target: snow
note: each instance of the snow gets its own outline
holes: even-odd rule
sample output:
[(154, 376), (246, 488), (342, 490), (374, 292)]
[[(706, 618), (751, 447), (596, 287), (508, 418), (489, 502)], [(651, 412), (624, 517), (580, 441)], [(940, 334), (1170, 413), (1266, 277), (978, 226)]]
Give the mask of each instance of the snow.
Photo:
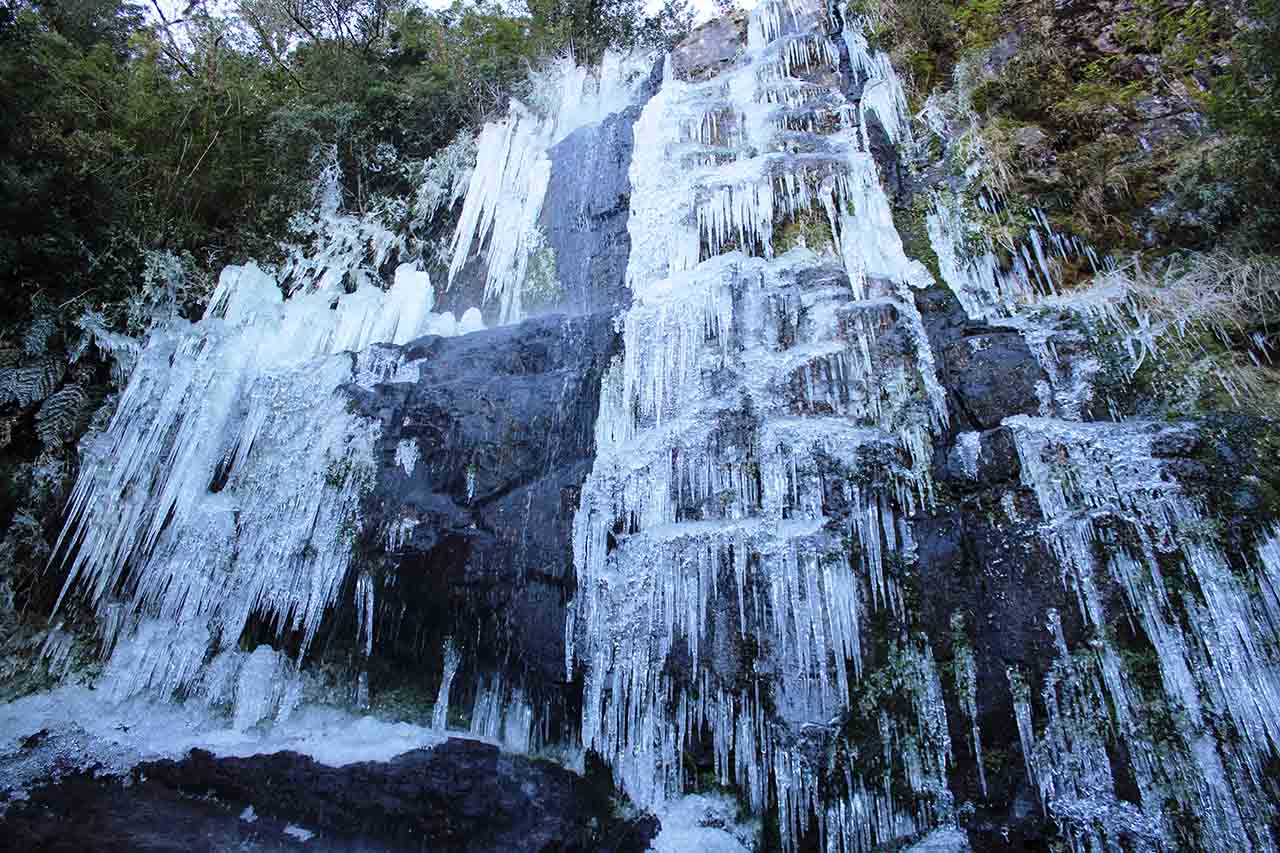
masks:
[(705, 853), (751, 853), (755, 848), (754, 841), (759, 832), (758, 824), (738, 825), (737, 820), (738, 805), (732, 798), (722, 795), (690, 794), (672, 801), (656, 813), (662, 827), (648, 849), (657, 853), (689, 853), (696, 850)]

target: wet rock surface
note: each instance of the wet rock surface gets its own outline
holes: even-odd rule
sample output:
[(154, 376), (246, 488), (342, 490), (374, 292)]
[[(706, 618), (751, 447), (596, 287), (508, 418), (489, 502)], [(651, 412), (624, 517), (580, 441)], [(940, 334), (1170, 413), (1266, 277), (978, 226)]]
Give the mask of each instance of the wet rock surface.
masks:
[(235, 850), (386, 851), (529, 851), (607, 851), (621, 853), (645, 850), (658, 827), (654, 818), (615, 819), (609, 788), (548, 762), (503, 753), (490, 744), (454, 739), (432, 749), (413, 750), (390, 761), (329, 767), (292, 752), (242, 758), (220, 758), (195, 749), (184, 759), (138, 765), (128, 779), (94, 777), (91, 772), (77, 773), (32, 792), (30, 799), (13, 805), (0, 819), (0, 848), (18, 851), (212, 851)]
[(627, 308), (631, 294), (624, 281), (631, 244), (628, 229), (631, 188), (629, 174), (634, 143), (633, 127), (648, 100), (661, 85), (662, 63), (658, 60), (637, 103), (594, 124), (578, 129), (550, 149), (551, 172), (539, 221), (544, 233), (550, 254), (539, 260), (553, 262), (557, 288), (551, 293), (528, 293), (525, 306), (530, 313), (551, 309), (575, 314)]
[[(402, 355), (418, 368), (418, 380), (349, 388), (353, 406), (382, 425), (376, 453), (380, 462), (363, 502), (365, 538), (359, 543), (380, 603), (374, 622), (374, 686), (382, 666), (400, 676), (409, 673), (434, 696), (442, 644), (451, 636), (464, 656), (464, 667), (555, 691), (564, 683), (564, 609), (572, 590), (572, 525), (579, 487), (591, 467), (601, 374), (619, 346), (609, 314), (584, 317), (549, 316), (458, 338), (428, 337), (407, 345)], [(354, 613), (336, 627), (336, 637), (355, 637)], [(393, 530), (393, 538), (382, 539), (372, 532)]]
[(1015, 414), (1038, 414), (1039, 401), (1035, 386), (1046, 377), (1019, 331), (968, 319), (953, 293), (936, 285), (915, 295), (936, 360), (940, 381), (946, 389), (953, 420), (960, 429), (989, 429), (999, 426), (1004, 417)]

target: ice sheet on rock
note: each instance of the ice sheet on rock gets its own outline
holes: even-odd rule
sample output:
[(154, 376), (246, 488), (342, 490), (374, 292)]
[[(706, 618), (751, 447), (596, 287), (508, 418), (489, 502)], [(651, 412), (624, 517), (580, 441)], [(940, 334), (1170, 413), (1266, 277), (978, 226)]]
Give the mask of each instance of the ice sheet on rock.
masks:
[[(686, 790), (684, 748), (708, 731), (718, 780), (738, 787), (756, 811), (777, 803), (784, 848), (794, 850), (813, 815), (828, 850), (854, 851), (926, 829), (949, 814), (945, 795), (935, 811), (902, 804), (876, 780), (852, 779), (828, 820), (824, 770), (812, 758), (840, 710), (854, 701), (862, 665), (861, 624), (876, 609), (901, 614), (904, 601), (892, 566), (915, 559), (907, 517), (931, 499), (932, 436), (946, 420), (945, 400), (911, 289), (931, 281), (922, 266), (907, 259), (863, 135), (841, 120), (816, 154), (789, 154), (784, 138), (822, 115), (853, 113), (838, 91), (788, 75), (829, 57), (830, 44), (819, 49), (821, 10), (816, 3), (765, 3), (751, 13), (749, 51), (733, 68), (706, 82), (666, 79), (635, 125), (627, 282), (635, 299), (621, 321), (625, 347), (603, 379), (594, 470), (584, 486), (574, 526), (574, 560), (579, 585), (566, 635), (569, 670), (586, 667), (581, 743), (607, 757), (622, 787), (640, 804), (662, 804)], [(902, 751), (912, 786), (941, 795), (948, 747), (932, 656), (911, 663), (927, 713), (902, 725), (944, 735), (926, 748)], [(802, 219), (829, 227), (840, 254), (821, 256), (802, 246), (781, 254), (773, 245), (779, 226)], [(733, 674), (733, 644), (750, 641), (761, 651), (753, 673)], [(828, 514), (831, 503), (850, 508), (839, 524)]]
[[(230, 724), (225, 714), (201, 701), (170, 703), (137, 697), (118, 703), (104, 700), (102, 692), (83, 685), (65, 685), (46, 693), (32, 695), (0, 706), (0, 799), (21, 795), (25, 785), (55, 778), (58, 773), (91, 766), (106, 774), (122, 774), (141, 761), (183, 757), (192, 748), (206, 749), (220, 756), (245, 756), (286, 751), (303, 753), (326, 765), (339, 766), (364, 761), (385, 761), (409, 750), (438, 745), (448, 736), (432, 729), (355, 714), (330, 705), (302, 704), (286, 719), (241, 729)], [(21, 742), (39, 731), (48, 732), (37, 747), (22, 748)]]
[(739, 825), (738, 820), (738, 805), (732, 798), (722, 795), (691, 794), (672, 801), (657, 813), (661, 828), (648, 849), (657, 853), (687, 853), (695, 850), (707, 853), (747, 853), (755, 849), (759, 830), (758, 824)]
[(535, 99), (527, 106), (514, 99), (504, 119), (485, 124), (478, 138), (475, 166), (471, 173), (459, 221), (451, 242), (448, 281), (451, 286), (473, 254), (482, 254), (485, 262), (485, 300), (497, 302), (502, 323), (516, 322), (523, 317), (522, 296), (530, 255), (541, 246), (537, 223), (551, 173), (547, 150), (574, 130), (599, 121), (629, 106), (638, 96), (653, 62), (651, 56), (638, 54), (623, 56), (607, 51), (598, 68), (579, 67), (570, 56), (557, 59), (531, 75), (531, 91)]
[[(1081, 844), (1124, 831), (1156, 847), (1180, 837), (1167, 804), (1197, 804), (1203, 826), (1194, 843), (1211, 850), (1274, 850), (1277, 843), (1270, 830), (1277, 809), (1261, 783), (1263, 767), (1280, 747), (1280, 669), (1275, 621), (1273, 533), (1259, 537), (1254, 565), (1260, 595), (1251, 593), (1233, 569), (1199, 505), (1183, 494), (1165, 459), (1155, 452), (1156, 441), (1174, 440), (1189, 427), (1139, 422), (1086, 424), (1022, 417), (1007, 419), (1016, 439), (1024, 483), (1035, 491), (1045, 520), (1042, 535), (1061, 563), (1086, 623), (1100, 628), (1122, 617), (1108, 612), (1100, 588), (1112, 583), (1122, 592), (1126, 611), (1150, 646), (1160, 680), (1153, 694), (1137, 695), (1119, 651), (1106, 638), (1095, 641), (1088, 652), (1068, 652), (1057, 614), (1050, 614), (1049, 629), (1058, 636), (1059, 659), (1044, 692), (1043, 732), (1034, 731), (1030, 703), (1020, 699), (1018, 721), (1031, 778), (1046, 807)], [(1117, 736), (1125, 742), (1142, 799), (1137, 807), (1116, 797), (1107, 745)], [(1156, 740), (1144, 727), (1153, 707), (1169, 709), (1172, 732)]]
[(974, 480), (978, 479), (979, 464), (981, 449), (981, 434), (977, 432), (963, 432), (956, 435), (956, 446), (953, 452), (957, 459), (963, 472), (969, 479)]
[(910, 143), (910, 119), (904, 87), (885, 53), (871, 49), (865, 34), (870, 30), (869, 22), (862, 17), (847, 21), (842, 33), (848, 51), (852, 72), (865, 83), (859, 105), (861, 133), (864, 145), (869, 150), (871, 143), (868, 131), (868, 115), (873, 113), (885, 130), (891, 143)]

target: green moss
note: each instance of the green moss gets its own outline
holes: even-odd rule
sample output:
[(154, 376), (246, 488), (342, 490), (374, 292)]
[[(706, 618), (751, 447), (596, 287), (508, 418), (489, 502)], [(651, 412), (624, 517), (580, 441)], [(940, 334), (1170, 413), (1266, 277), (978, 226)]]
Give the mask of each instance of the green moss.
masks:
[[(900, 738), (913, 739), (923, 751), (942, 748), (940, 739), (947, 737), (945, 731), (930, 731), (920, 725), (913, 691), (919, 688), (921, 651), (910, 644), (902, 645), (895, 640), (889, 644), (880, 665), (865, 673), (855, 692), (857, 699), (845, 712), (827, 765), (832, 768), (850, 767), (854, 773), (868, 780), (888, 779), (892, 796), (901, 804), (926, 801), (931, 795), (914, 789), (908, 780), (905, 767), (892, 757), (901, 754), (895, 741)], [(844, 796), (848, 780), (841, 769), (830, 776), (829, 789), (833, 796)], [(896, 744), (885, 744), (881, 716), (887, 716), (896, 732), (889, 732)]]
[(961, 45), (963, 50), (976, 52), (985, 50), (991, 47), (1000, 35), (1002, 23), (1003, 0), (961, 0), (954, 6), (953, 24), (959, 35)]
[(826, 212), (818, 208), (811, 208), (800, 212), (784, 223), (775, 232), (773, 243), (776, 254), (782, 254), (798, 246), (804, 246), (818, 253), (835, 253), (837, 249)]
[(892, 209), (895, 226), (902, 240), (907, 257), (920, 261), (926, 267), (937, 282), (943, 281), (938, 258), (932, 246), (927, 227), (927, 217), (931, 209), (931, 204), (926, 196), (916, 193), (905, 203), (895, 203)]
[(541, 234), (537, 242), (538, 247), (529, 258), (521, 299), (526, 311), (535, 312), (552, 308), (563, 302), (566, 294), (558, 277), (555, 251)]

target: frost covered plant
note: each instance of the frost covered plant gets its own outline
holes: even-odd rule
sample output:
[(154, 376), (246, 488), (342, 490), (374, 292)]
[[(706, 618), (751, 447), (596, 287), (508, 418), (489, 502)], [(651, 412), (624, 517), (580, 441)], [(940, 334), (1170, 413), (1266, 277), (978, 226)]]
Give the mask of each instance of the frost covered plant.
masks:
[[(1184, 384), (1197, 393), (1210, 381), (1220, 385), (1236, 404), (1258, 399), (1274, 382), (1268, 376), (1274, 358), (1272, 338), (1280, 321), (1280, 259), (1264, 255), (1242, 256), (1223, 250), (1179, 255), (1153, 270), (1134, 263), (1116, 269), (1101, 277), (1091, 292), (1108, 297), (1094, 300), (1085, 292), (1080, 303), (1085, 310), (1101, 315), (1120, 334), (1136, 371), (1149, 358), (1177, 358), (1184, 362), (1179, 370)], [(1177, 352), (1167, 344), (1177, 341)]]
[(132, 295), (126, 304), (126, 318), (128, 330), (134, 334), (143, 334), (158, 324), (169, 320), (194, 306), (202, 306), (213, 291), (214, 280), (189, 252), (177, 254), (167, 250), (150, 249), (144, 251), (144, 267), (140, 289)]
[(410, 226), (416, 230), (433, 221), (440, 212), (452, 208), (465, 194), (474, 167), (477, 149), (476, 138), (473, 133), (464, 131), (431, 157), (410, 167), (417, 186), (411, 208), (412, 215)]
[[(1013, 174), (1007, 145), (1001, 145), (986, 132), (972, 102), (973, 94), (985, 80), (985, 73), (979, 64), (969, 61), (960, 61), (954, 71), (954, 84), (949, 90), (931, 93), (915, 121), (947, 146), (948, 158), (953, 170), (970, 182), (984, 188), (996, 197), (1005, 197), (1013, 183)], [(928, 141), (928, 134), (919, 134), (923, 147)]]
[(113, 375), (117, 384), (123, 387), (141, 349), (141, 343), (139, 339), (112, 331), (105, 315), (98, 310), (86, 309), (73, 323), (79, 333), (73, 341), (69, 354), (71, 363), (79, 361), (91, 347), (95, 347), (104, 360), (110, 360), (113, 365)]
[(1268, 319), (1280, 316), (1280, 258), (1260, 255), (1242, 257), (1221, 249), (1211, 252), (1186, 254), (1168, 263), (1161, 272), (1155, 274), (1134, 266), (1114, 274), (1124, 278), (1124, 286), (1136, 310), (1144, 312), (1152, 323), (1173, 329), (1181, 336), (1206, 330), (1227, 344), (1233, 336), (1270, 333)]

